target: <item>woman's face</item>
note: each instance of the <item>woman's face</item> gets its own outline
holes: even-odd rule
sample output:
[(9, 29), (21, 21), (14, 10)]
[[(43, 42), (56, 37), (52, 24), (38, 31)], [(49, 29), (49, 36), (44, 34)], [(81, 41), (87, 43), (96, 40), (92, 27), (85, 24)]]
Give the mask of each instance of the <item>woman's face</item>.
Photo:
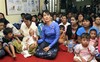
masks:
[(83, 25), (85, 28), (90, 26), (90, 21), (88, 20), (84, 20), (83, 23)]
[(46, 23), (52, 20), (52, 17), (50, 16), (51, 15), (44, 12), (43, 15), (43, 19), (45, 23)]
[(78, 17), (78, 21), (82, 21), (83, 19), (83, 15), (81, 13)]
[(24, 17), (24, 24), (25, 22), (26, 26), (30, 26), (30, 22), (31, 23), (28, 19), (27, 21)]
[(97, 17), (95, 21), (96, 24), (99, 25), (100, 25), (100, 17)]
[(32, 17), (32, 22), (36, 22), (36, 18), (34, 17)]
[(71, 24), (73, 25), (77, 24), (77, 22), (75, 18), (73, 17), (71, 17)]
[(5, 17), (1, 14), (0, 15), (0, 19), (3, 18)]
[(0, 29), (1, 31), (4, 27), (4, 23), (0, 23)]
[(62, 22), (65, 23), (67, 22), (67, 20), (66, 16), (62, 16)]

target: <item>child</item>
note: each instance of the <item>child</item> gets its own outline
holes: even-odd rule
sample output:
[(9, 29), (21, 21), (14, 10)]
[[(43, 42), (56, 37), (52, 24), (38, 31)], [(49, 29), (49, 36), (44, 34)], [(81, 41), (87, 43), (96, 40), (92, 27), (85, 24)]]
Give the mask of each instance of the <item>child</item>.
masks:
[(58, 26), (60, 27), (60, 31), (59, 44), (60, 44), (59, 47), (62, 51), (67, 51), (66, 44), (67, 46), (67, 43), (65, 33), (65, 27), (62, 25)]
[(37, 41), (38, 39), (36, 35), (34, 35), (34, 31), (31, 29), (30, 28), (29, 33), (30, 35), (26, 37), (24, 37), (22, 44), (23, 45), (22, 50), (23, 50), (22, 54), (24, 54), (24, 57), (28, 57), (32, 55), (30, 54), (34, 54), (37, 44)]
[(15, 59), (16, 57), (14, 46), (12, 44), (13, 39), (13, 35), (12, 32), (13, 34), (12, 28), (5, 28), (3, 31), (4, 37), (2, 38), (3, 40), (3, 46), (5, 50), (9, 55)]
[(89, 44), (94, 46), (95, 47), (96, 47), (98, 42), (96, 41), (98, 41), (97, 36), (97, 31), (95, 29), (91, 29), (90, 32), (90, 40)]
[(83, 33), (81, 37), (81, 44), (79, 44), (75, 46), (75, 52), (74, 61), (77, 62), (97, 62), (94, 56), (95, 54), (95, 48), (91, 45), (89, 45), (90, 37), (91, 36), (87, 33)]

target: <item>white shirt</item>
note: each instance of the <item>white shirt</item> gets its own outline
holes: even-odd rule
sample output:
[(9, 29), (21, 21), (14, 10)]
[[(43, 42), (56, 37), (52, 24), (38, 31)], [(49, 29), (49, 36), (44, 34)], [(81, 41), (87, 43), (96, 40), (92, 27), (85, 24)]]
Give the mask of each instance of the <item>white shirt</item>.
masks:
[(13, 28), (13, 34), (15, 34), (20, 35), (20, 34), (19, 30), (15, 29), (17, 28), (12, 25), (13, 24), (8, 23), (6, 27)]
[(78, 54), (87, 61), (91, 55), (92, 53), (94, 56), (95, 52), (95, 48), (93, 46), (89, 45), (89, 46), (85, 48), (81, 45), (83, 44), (79, 44), (74, 47), (76, 48), (74, 48), (76, 53), (80, 53)]
[(32, 22), (30, 27), (28, 28), (24, 22), (21, 24), (20, 32), (21, 30), (21, 33), (25, 36), (29, 36), (29, 30), (32, 29), (33, 29), (35, 35), (38, 35), (39, 34), (36, 24), (33, 22)]
[(65, 25), (62, 23), (58, 24), (60, 25), (64, 25), (65, 28), (65, 32), (67, 30), (67, 26), (71, 24), (69, 23), (68, 21)]

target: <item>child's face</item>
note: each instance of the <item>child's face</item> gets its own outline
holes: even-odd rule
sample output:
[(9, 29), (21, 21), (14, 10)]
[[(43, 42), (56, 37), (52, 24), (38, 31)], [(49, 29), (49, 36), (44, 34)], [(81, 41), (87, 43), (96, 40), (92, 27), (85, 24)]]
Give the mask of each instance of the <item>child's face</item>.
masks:
[(14, 36), (13, 35), (12, 33), (8, 33), (7, 37), (10, 39)]
[(30, 36), (33, 36), (34, 35), (34, 31), (31, 29), (29, 32)]
[(63, 33), (64, 29), (65, 28), (60, 28), (60, 33)]
[(4, 23), (0, 23), (0, 29), (1, 31), (4, 27)]
[(95, 39), (96, 35), (96, 32), (95, 31), (91, 31), (90, 33), (90, 37), (93, 39)]
[(83, 47), (87, 47), (89, 44), (90, 39), (84, 38), (82, 38), (81, 41)]

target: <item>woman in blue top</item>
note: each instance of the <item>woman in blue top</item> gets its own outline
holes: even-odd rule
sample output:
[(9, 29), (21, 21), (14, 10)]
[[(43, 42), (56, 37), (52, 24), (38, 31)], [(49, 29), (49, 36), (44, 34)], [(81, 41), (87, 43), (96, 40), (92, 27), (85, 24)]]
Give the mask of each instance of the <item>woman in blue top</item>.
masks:
[(38, 40), (38, 43), (39, 45), (36, 51), (35, 56), (48, 59), (54, 59), (56, 57), (58, 50), (58, 41), (60, 33), (59, 26), (56, 22), (52, 22), (52, 17), (49, 11), (48, 10), (44, 10), (42, 14), (43, 16), (43, 20), (45, 24), (42, 29), (42, 35), (40, 40)]
[(93, 25), (93, 20), (92, 22), (91, 18), (87, 17), (83, 19), (85, 20), (82, 21), (83, 26), (78, 29), (76, 34), (78, 35), (78, 39), (77, 39), (80, 44), (80, 40), (82, 40), (80, 38), (83, 33), (89, 33), (91, 29), (96, 29), (98, 35), (98, 29), (97, 29), (91, 25)]

